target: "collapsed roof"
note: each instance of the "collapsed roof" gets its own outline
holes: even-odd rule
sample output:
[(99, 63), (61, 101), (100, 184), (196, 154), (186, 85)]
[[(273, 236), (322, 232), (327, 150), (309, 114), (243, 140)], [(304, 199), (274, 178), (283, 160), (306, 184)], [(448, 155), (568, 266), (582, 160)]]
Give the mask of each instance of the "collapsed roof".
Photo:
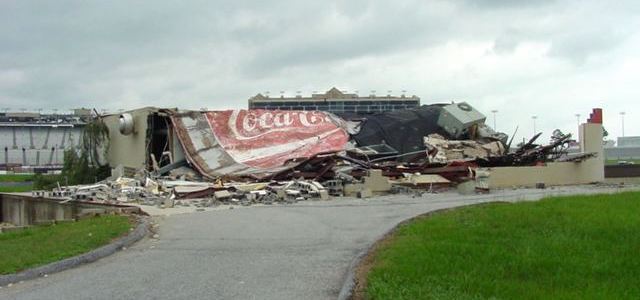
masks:
[(333, 153), (360, 147), (366, 147), (368, 151), (374, 148), (369, 146), (383, 145), (397, 155), (399, 161), (408, 157), (404, 154), (414, 154), (427, 151), (423, 138), (431, 134), (438, 134), (448, 139), (486, 139), (506, 143), (506, 135), (495, 132), (484, 124), (485, 117), (468, 104), (461, 103), (426, 105), (414, 109), (365, 115), (343, 115), (339, 117), (330, 113), (317, 111), (247, 110), (199, 111), (174, 112), (171, 117), (175, 131), (190, 164), (204, 176), (209, 178), (230, 177), (243, 177), (264, 178), (295, 167), (301, 162), (322, 153)]
[(346, 131), (341, 125), (342, 121), (331, 114), (317, 111), (281, 111), (259, 110), (228, 110), (203, 112), (191, 111), (175, 114), (172, 118), (176, 133), (191, 164), (205, 176), (213, 178), (227, 176), (250, 176), (261, 177), (290, 168), (286, 163), (293, 159), (312, 156), (322, 152), (335, 152), (345, 150), (349, 137)]

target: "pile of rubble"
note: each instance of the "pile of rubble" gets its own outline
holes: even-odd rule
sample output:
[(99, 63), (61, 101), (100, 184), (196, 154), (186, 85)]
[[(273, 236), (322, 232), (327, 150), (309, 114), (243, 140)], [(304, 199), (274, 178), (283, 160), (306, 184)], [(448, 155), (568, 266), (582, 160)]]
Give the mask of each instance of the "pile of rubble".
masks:
[(46, 197), (61, 198), (67, 201), (75, 201), (112, 204), (134, 203), (165, 208), (181, 206), (201, 208), (215, 206), (223, 204), (240, 205), (264, 204), (269, 205), (276, 203), (289, 204), (310, 199), (315, 200), (326, 200), (333, 196), (348, 196), (369, 197), (376, 193), (391, 191), (391, 183), (378, 172), (372, 170), (371, 175), (364, 177), (362, 182), (355, 180), (351, 183), (347, 184), (341, 181), (326, 182), (324, 185), (314, 180), (299, 179), (285, 181), (253, 182), (239, 182), (235, 181), (223, 182), (192, 181), (176, 178), (171, 175), (158, 177), (142, 171), (133, 178), (121, 177), (106, 180), (96, 184), (90, 185), (67, 186), (59, 187), (51, 191), (32, 191), (34, 197)]
[[(336, 116), (320, 112), (280, 113), (260, 112), (192, 112), (177, 114), (171, 117), (184, 150), (185, 159), (177, 162), (171, 160), (160, 167), (154, 157), (150, 170), (139, 169), (133, 176), (126, 176), (122, 166), (114, 169), (112, 178), (92, 185), (60, 187), (50, 192), (35, 191), (34, 196), (62, 197), (68, 200), (108, 203), (136, 203), (167, 208), (178, 206), (207, 207), (223, 204), (251, 205), (256, 204), (292, 203), (310, 199), (325, 200), (332, 196), (351, 196), (365, 198), (384, 193), (399, 193), (420, 194), (426, 192), (435, 193), (457, 185), (460, 191), (485, 192), (489, 190), (490, 167), (505, 166), (531, 166), (553, 161), (576, 161), (593, 157), (588, 153), (568, 154), (567, 147), (572, 142), (571, 135), (556, 131), (548, 145), (535, 144), (541, 133), (513, 149), (507, 135), (497, 132), (485, 125), (485, 117), (465, 102), (456, 104), (426, 106), (411, 110), (362, 116)], [(226, 128), (235, 125), (242, 116), (243, 128)], [(257, 130), (262, 121), (265, 128)], [(270, 126), (267, 117), (274, 119)], [(278, 124), (283, 128), (273, 129)]]
[[(520, 147), (516, 153), (507, 153), (497, 141), (484, 144), (469, 140), (448, 141), (437, 135), (430, 135), (424, 139), (427, 150), (421, 158), (406, 162), (400, 162), (391, 157), (367, 161), (360, 160), (350, 153), (322, 153), (307, 159), (290, 169), (259, 180), (244, 178), (210, 181), (192, 171), (185, 175), (184, 166), (161, 176), (141, 170), (132, 178), (119, 176), (91, 185), (65, 186), (49, 191), (33, 191), (34, 196), (58, 197), (70, 200), (113, 204), (132, 203), (168, 208), (180, 206), (201, 208), (227, 204), (235, 205), (272, 204), (276, 203), (289, 204), (306, 200), (325, 200), (333, 196), (347, 196), (364, 198), (387, 193), (401, 193), (419, 195), (425, 192), (436, 193), (464, 183), (473, 191), (488, 191), (488, 179), (490, 172), (485, 167), (493, 162), (518, 161), (530, 161), (526, 157), (537, 151), (521, 151), (532, 147), (527, 145)], [(542, 147), (537, 149), (555, 149)]]

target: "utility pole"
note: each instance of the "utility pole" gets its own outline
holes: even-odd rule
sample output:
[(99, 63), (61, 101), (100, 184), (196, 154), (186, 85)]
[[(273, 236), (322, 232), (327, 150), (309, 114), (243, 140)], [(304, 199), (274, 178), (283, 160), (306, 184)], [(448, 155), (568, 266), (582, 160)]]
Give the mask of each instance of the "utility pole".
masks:
[(499, 111), (494, 109), (495, 110), (491, 110), (491, 111), (493, 114), (493, 128), (496, 132), (497, 131), (496, 118), (496, 113)]
[(621, 117), (622, 131), (622, 137), (625, 137), (625, 130), (624, 121), (624, 117), (626, 113), (623, 111), (621, 112), (620, 113)]

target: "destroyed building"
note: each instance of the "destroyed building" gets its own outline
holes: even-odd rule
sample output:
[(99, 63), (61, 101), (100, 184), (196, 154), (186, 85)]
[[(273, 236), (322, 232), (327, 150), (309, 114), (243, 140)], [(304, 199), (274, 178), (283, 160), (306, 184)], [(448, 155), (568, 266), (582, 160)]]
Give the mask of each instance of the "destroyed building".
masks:
[[(486, 117), (466, 102), (459, 103), (427, 105), (412, 109), (364, 115), (350, 114), (336, 115), (322, 111), (242, 110), (208, 111), (186, 111), (175, 109), (144, 108), (102, 118), (110, 130), (110, 145), (106, 159), (112, 167), (118, 167), (129, 175), (141, 168), (163, 176), (176, 168), (190, 169), (207, 181), (219, 180), (263, 181), (302, 178), (320, 180), (331, 180), (338, 176), (359, 177), (371, 169), (382, 169), (385, 176), (396, 177), (405, 173), (439, 174), (456, 165), (491, 168), (491, 182), (493, 186), (530, 185), (540, 182), (551, 184), (570, 184), (602, 181), (601, 171), (590, 172), (602, 161), (601, 123), (591, 122), (580, 126), (581, 151), (574, 159), (561, 154), (562, 146), (569, 142), (569, 136), (559, 136), (557, 141), (545, 146), (534, 144), (539, 135), (511, 154), (507, 134), (496, 132), (485, 124)], [(557, 170), (543, 177), (524, 175), (525, 173), (542, 174), (551, 169)], [(528, 179), (514, 180), (521, 177)]]
[(332, 196), (353, 196), (365, 198), (386, 193), (406, 193), (418, 195), (456, 187), (461, 193), (486, 192), (493, 188), (577, 184), (599, 182), (604, 180), (602, 150), (602, 110), (595, 110), (588, 122), (580, 126), (580, 151), (568, 152), (568, 145), (573, 142), (570, 135), (555, 131), (548, 144), (537, 143), (540, 133), (513, 149), (506, 134), (495, 131), (485, 124), (486, 117), (466, 102), (428, 105), (405, 110), (368, 114), (345, 113), (338, 115), (323, 111), (246, 110), (197, 111), (148, 107), (111, 115), (97, 116), (96, 122), (103, 122), (108, 129), (108, 142), (96, 146), (106, 148), (94, 163), (112, 166), (112, 178), (91, 185), (61, 186), (53, 191), (33, 191), (36, 197), (48, 196), (78, 201), (114, 204), (132, 202), (163, 207), (184, 206), (207, 207), (220, 204), (254, 204), (291, 203), (308, 199), (326, 199)]

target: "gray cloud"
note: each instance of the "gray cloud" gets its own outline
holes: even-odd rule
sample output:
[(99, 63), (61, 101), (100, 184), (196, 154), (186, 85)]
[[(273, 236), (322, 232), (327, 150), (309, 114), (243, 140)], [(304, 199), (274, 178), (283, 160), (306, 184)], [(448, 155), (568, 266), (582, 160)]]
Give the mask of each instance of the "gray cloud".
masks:
[(531, 0), (527, 1), (515, 0), (463, 0), (461, 1), (465, 6), (470, 6), (475, 8), (488, 9), (516, 9), (536, 7), (543, 6), (556, 3), (556, 0)]
[[(635, 0), (617, 1), (613, 4), (596, 1), (499, 1), (495, 0), (421, 1), (252, 1), (119, 1), (97, 2), (75, 1), (0, 1), (0, 106), (15, 108), (68, 108), (79, 106), (115, 109), (150, 105), (192, 107), (244, 107), (247, 96), (266, 91), (324, 90), (334, 85), (361, 90), (409, 89), (429, 103), (432, 98), (474, 98), (487, 103), (504, 103), (505, 99), (520, 101), (537, 97), (537, 88), (554, 86), (545, 101), (555, 101), (568, 90), (581, 95), (574, 87), (563, 87), (559, 82), (565, 78), (573, 78), (565, 84), (581, 85), (584, 76), (596, 82), (600, 72), (619, 77), (622, 71), (610, 70), (601, 61), (621, 69), (635, 50), (640, 9)], [(530, 45), (540, 45), (547, 50), (531, 50)]]

